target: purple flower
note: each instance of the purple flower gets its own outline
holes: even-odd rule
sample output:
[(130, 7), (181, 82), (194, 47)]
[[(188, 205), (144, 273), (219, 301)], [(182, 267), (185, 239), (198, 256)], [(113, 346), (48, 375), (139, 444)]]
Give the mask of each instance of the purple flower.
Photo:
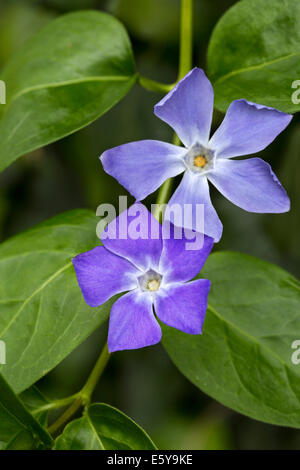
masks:
[[(161, 329), (154, 315), (153, 307), (158, 318), (167, 325), (191, 334), (200, 334), (205, 316), (210, 280), (203, 279), (187, 282), (198, 274), (205, 262), (213, 246), (213, 239), (205, 235), (202, 248), (198, 250), (186, 250), (185, 246), (187, 239), (184, 234), (180, 240), (175, 233), (175, 228), (166, 223), (161, 226), (141, 203), (136, 203), (109, 225), (102, 235), (103, 245), (75, 257), (73, 262), (78, 282), (85, 300), (92, 307), (97, 307), (115, 295), (128, 291), (115, 302), (111, 311), (108, 338), (109, 352), (127, 349), (135, 349), (158, 343), (161, 339)], [(148, 235), (133, 240), (128, 236), (130, 224), (137, 218), (129, 214), (137, 211), (143, 214), (146, 221)], [(115, 223), (120, 230), (117, 237), (107, 236)], [(154, 233), (158, 234), (156, 238), (149, 236)], [(123, 237), (126, 229), (127, 236)]]
[[(288, 211), (290, 207), (289, 198), (268, 163), (259, 158), (232, 160), (232, 158), (256, 153), (267, 147), (290, 122), (292, 116), (271, 108), (240, 99), (232, 102), (222, 123), (210, 139), (214, 95), (212, 86), (202, 70), (195, 68), (184, 77), (155, 107), (155, 114), (173, 128), (185, 147), (181, 147), (158, 141), (149, 140), (130, 143), (104, 152), (101, 158), (105, 171), (114, 177), (139, 201), (155, 191), (166, 179), (184, 172), (183, 179), (169, 202), (170, 205), (179, 204), (182, 208), (184, 204), (204, 204), (205, 233), (218, 241), (222, 234), (222, 224), (211, 202), (208, 182), (212, 183), (226, 198), (246, 211), (261, 213), (279, 213)], [(196, 229), (194, 213), (183, 223), (189, 229)]]

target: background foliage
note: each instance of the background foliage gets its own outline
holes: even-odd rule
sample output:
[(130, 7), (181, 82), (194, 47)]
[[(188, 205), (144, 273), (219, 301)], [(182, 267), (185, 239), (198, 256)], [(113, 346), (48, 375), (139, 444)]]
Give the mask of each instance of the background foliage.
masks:
[[(97, 158), (105, 149), (129, 141), (147, 138), (170, 140), (172, 136), (170, 129), (153, 116), (152, 108), (162, 95), (149, 93), (135, 85), (117, 107), (111, 109), (104, 117), (76, 133), (59, 141), (30, 153), (0, 173), (0, 229), (1, 241), (61, 212), (81, 207), (94, 212), (101, 201), (117, 204), (119, 194), (125, 194), (125, 190), (105, 174)], [(300, 448), (299, 431), (264, 424), (238, 414), (222, 406), (201, 392), (183, 377), (170, 360), (161, 345), (152, 348), (114, 355), (95, 395), (95, 401), (106, 402), (122, 410), (142, 426), (160, 448), (177, 449)], [(179, 0), (80, 0), (8, 1), (0, 0), (0, 70), (8, 60), (35, 31), (63, 13), (86, 8), (100, 9), (112, 13), (123, 22), (132, 40), (137, 68), (144, 75), (170, 84), (176, 79), (178, 56)], [(269, 162), (288, 191), (294, 207), (290, 213), (281, 215), (256, 215), (243, 212), (216, 194), (212, 195), (224, 223), (224, 235), (216, 250), (233, 250), (251, 254), (278, 265), (299, 277), (300, 271), (299, 225), (300, 191), (297, 178), (300, 168), (299, 144), (300, 140), (299, 118), (297, 114), (291, 125), (281, 138), (261, 154)], [(106, 336), (106, 327), (96, 332), (37, 385), (48, 396), (63, 397), (76, 391), (84, 381), (97, 356)], [(222, 24), (217, 27), (207, 57), (207, 47), (212, 30), (221, 16), (233, 3), (240, 3), (246, 19), (252, 13), (250, 0), (239, 2), (227, 0), (195, 0), (195, 63), (209, 71), (212, 78), (218, 79), (218, 42), (222, 40)], [(227, 48), (234, 52), (240, 34), (252, 34), (247, 28), (247, 21), (236, 26), (233, 14), (229, 11), (222, 20), (223, 27), (235, 32)], [(271, 289), (283, 289), (281, 273), (269, 273), (263, 262), (261, 268)], [(20, 269), (29, 269), (29, 265), (41, 263), (36, 254), (31, 253)], [(69, 255), (80, 248), (72, 246), (72, 241), (66, 236), (63, 240)], [(297, 36), (299, 29), (296, 24), (295, 34), (290, 34), (289, 45), (297, 49)], [(56, 269), (55, 240), (53, 236), (53, 253), (49, 269)], [(8, 260), (1, 265), (9, 277), (14, 271)], [(26, 386), (18, 372), (16, 388), (19, 392)], [(239, 280), (232, 280), (233, 297), (238, 295)], [(19, 442), (27, 442), (29, 437), (25, 430), (20, 430)], [(269, 11), (285, 2), (268, 0)], [(222, 371), (222, 350), (214, 352), (221, 360), (214, 365)], [(216, 110), (214, 118), (214, 129), (219, 124), (222, 114)], [(297, 17), (293, 0), (289, 0), (291, 18)], [(289, 27), (289, 18), (285, 17), (277, 28)], [(249, 91), (249, 82), (254, 76), (244, 77), (244, 89)], [(231, 73), (235, 58), (233, 53), (226, 73)], [(3, 245), (2, 250), (14, 250), (11, 241)], [(58, 360), (67, 354), (58, 347), (56, 352)], [(84, 336), (93, 330), (93, 324), (85, 325), (88, 331), (81, 330)], [(267, 30), (263, 15), (259, 19), (259, 27)], [(47, 228), (53, 232), (60, 230), (58, 222)], [(244, 67), (251, 66), (251, 54), (246, 51), (244, 55), (249, 61)], [(221, 100), (217, 104), (222, 111), (228, 103)], [(206, 391), (220, 399), (211, 389), (212, 385), (208, 383)], [(212, 308), (226, 312), (226, 305), (219, 305)], [(30, 395), (30, 404), (43, 398)], [(234, 92), (234, 80), (225, 85)], [(273, 358), (264, 357), (266, 369)], [(84, 240), (84, 246), (88, 248), (94, 240)], [(37, 366), (31, 377), (40, 377)], [(70, 442), (71, 428), (63, 442)], [(29, 232), (28, 237), (37, 236), (42, 245), (43, 238)], [(294, 49), (282, 52), (287, 55), (294, 54)], [(287, 397), (282, 397), (283, 414)], [(213, 273), (213, 259), (207, 269)], [(30, 305), (26, 303), (27, 313), (30, 319)], [(240, 272), (242, 278), (245, 268), (241, 263)], [(42, 250), (50, 249), (46, 240)], [(231, 400), (238, 391), (233, 388)], [(288, 111), (286, 104), (278, 107)], [(88, 307), (82, 306), (81, 316)], [(274, 47), (279, 47), (273, 35)], [(300, 78), (295, 68), (295, 79)], [(197, 378), (189, 376), (195, 384)], [(224, 262), (224, 274), (228, 268)], [(130, 73), (135, 73), (132, 65)], [(103, 314), (96, 311), (95, 316)], [(148, 199), (154, 202), (154, 196)], [(15, 423), (9, 425), (14, 429)]]

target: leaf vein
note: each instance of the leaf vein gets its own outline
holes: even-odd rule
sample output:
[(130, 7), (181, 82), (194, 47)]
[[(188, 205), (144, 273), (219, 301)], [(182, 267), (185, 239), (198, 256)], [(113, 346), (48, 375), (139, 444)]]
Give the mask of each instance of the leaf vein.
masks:
[(71, 266), (73, 266), (71, 262), (61, 268), (52, 275), (39, 287), (25, 300), (11, 320), (2, 331), (0, 334), (0, 338), (4, 337), (3, 336), (17, 319), (24, 309), (29, 302), (40, 292), (45, 288), (57, 277)]

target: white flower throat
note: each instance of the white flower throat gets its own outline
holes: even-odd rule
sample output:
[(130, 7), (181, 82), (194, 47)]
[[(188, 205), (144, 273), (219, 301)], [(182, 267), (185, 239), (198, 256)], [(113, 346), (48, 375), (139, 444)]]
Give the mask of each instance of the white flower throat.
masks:
[(215, 160), (215, 155), (213, 151), (204, 147), (200, 144), (196, 144), (188, 150), (184, 158), (185, 166), (191, 171), (195, 173), (203, 174), (208, 172), (214, 168)]
[(151, 269), (144, 274), (138, 278), (139, 287), (144, 291), (148, 291), (152, 293), (157, 291), (160, 287), (162, 279), (162, 275)]

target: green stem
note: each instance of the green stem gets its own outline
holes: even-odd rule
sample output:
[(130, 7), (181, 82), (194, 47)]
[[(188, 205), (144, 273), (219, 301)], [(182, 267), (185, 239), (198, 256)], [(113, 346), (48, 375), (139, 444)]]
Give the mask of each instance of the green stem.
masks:
[(68, 422), (71, 417), (81, 408), (82, 404), (82, 398), (79, 396), (73, 403), (48, 429), (49, 434), (55, 434), (64, 424)]
[(78, 393), (74, 395), (70, 396), (63, 399), (57, 400), (42, 406), (34, 410), (32, 413), (34, 415), (47, 411), (52, 411), (50, 410), (62, 408), (69, 405), (71, 403), (78, 397)]
[(65, 411), (48, 429), (49, 433), (54, 434), (65, 424), (69, 421), (72, 416), (82, 407), (90, 405), (91, 398), (95, 388), (101, 376), (110, 357), (110, 354), (108, 350), (107, 344), (106, 343), (94, 367), (85, 384), (79, 393), (65, 399), (56, 401), (49, 405), (45, 405), (44, 409), (50, 409), (57, 408), (68, 405), (70, 403), (72, 403)]
[[(153, 216), (161, 223), (163, 218), (164, 208), (163, 206), (167, 203), (170, 197), (171, 192), (173, 184), (173, 178), (168, 178), (160, 188), (158, 194), (158, 198), (157, 196), (155, 211), (153, 212)], [(173, 139), (173, 144), (175, 145), (179, 145), (180, 141), (177, 135), (178, 134), (174, 134)]]
[(167, 93), (176, 85), (174, 84), (163, 84), (148, 78), (138, 75), (137, 82), (139, 85), (148, 90), (151, 91), (163, 93)]
[(173, 183), (172, 178), (168, 178), (160, 188), (156, 202), (155, 209), (153, 212), (153, 215), (161, 224), (162, 222), (164, 211), (164, 204), (168, 201), (170, 193), (171, 193), (172, 183)]
[(106, 343), (92, 371), (86, 383), (82, 389), (80, 393), (84, 404), (87, 405), (90, 403), (93, 392), (110, 358), (110, 353), (109, 353), (107, 344)]
[(180, 43), (179, 68), (179, 80), (185, 76), (192, 68), (193, 42), (193, 0), (181, 0), (181, 20)]

